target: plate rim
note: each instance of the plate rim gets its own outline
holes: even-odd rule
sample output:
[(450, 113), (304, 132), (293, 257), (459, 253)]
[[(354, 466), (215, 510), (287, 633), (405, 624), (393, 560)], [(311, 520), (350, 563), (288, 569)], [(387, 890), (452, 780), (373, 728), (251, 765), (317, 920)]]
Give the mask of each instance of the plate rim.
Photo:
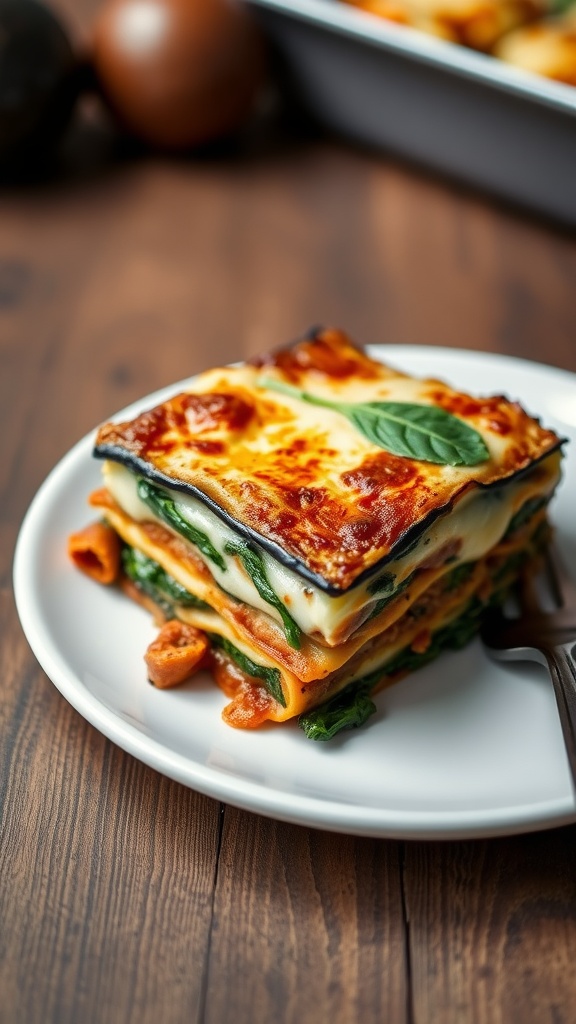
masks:
[[(242, 809), (294, 824), (330, 831), (378, 838), (434, 840), (483, 838), (524, 833), (570, 824), (576, 821), (576, 804), (565, 797), (527, 804), (469, 811), (458, 810), (430, 811), (374, 807), (292, 793), (267, 786), (186, 757), (154, 738), (146, 735), (97, 698), (69, 666), (50, 638), (47, 626), (35, 613), (35, 601), (29, 600), (34, 571), (29, 555), (32, 540), (41, 523), (46, 503), (94, 440), (94, 427), (72, 446), (47, 475), (30, 503), (19, 530), (13, 561), (13, 582), (16, 607), (25, 636), (37, 660), (49, 679), (71, 706), (108, 739), (149, 767), (204, 795)], [(542, 372), (576, 384), (576, 374), (569, 370), (515, 356), (472, 349), (390, 343), (366, 346), (367, 350), (394, 364), (394, 358), (425, 355), (427, 361), (474, 360)], [(112, 419), (129, 416), (170, 394), (193, 379), (193, 375), (154, 391), (112, 414)]]

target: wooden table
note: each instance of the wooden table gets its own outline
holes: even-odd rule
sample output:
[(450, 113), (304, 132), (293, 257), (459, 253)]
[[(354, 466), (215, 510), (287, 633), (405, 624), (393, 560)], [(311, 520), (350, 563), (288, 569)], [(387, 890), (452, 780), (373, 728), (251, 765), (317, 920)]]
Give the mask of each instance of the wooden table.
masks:
[(470, 1024), (569, 1024), (576, 1014), (576, 826), (514, 838), (455, 842), (407, 842), (349, 837), (283, 824), (217, 803), (155, 773), (105, 739), (67, 704), (38, 666), (19, 627), (11, 590), (11, 560), (19, 524), (37, 488), (57, 459), (92, 426), (142, 394), (219, 361), (233, 360), (288, 340), (314, 322), (342, 325), (359, 340), (459, 346), (519, 355), (576, 371), (576, 243), (574, 236), (387, 159), (326, 139), (266, 132), (229, 152), (179, 162), (147, 155), (118, 156), (104, 134), (82, 128), (73, 136), (59, 177), (34, 187), (6, 189), (0, 197), (0, 424), (4, 450), (0, 465), (0, 567), (1, 665), (0, 1024), (228, 1024), (317, 1024)]

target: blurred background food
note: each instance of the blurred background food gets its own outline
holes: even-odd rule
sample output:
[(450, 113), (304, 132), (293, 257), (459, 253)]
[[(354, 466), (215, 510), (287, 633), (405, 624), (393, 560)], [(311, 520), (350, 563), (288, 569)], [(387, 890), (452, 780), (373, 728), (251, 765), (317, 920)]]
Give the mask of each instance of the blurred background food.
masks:
[[(108, 111), (120, 132), (156, 149), (180, 152), (196, 149), (235, 132), (252, 115), (264, 93), (266, 77), (265, 45), (251, 4), (235, 0), (94, 0), (94, 13), (84, 39), (73, 38), (52, 5), (35, 0), (0, 0), (0, 171), (26, 169), (27, 175), (39, 169), (60, 140), (80, 94), (95, 96)], [(571, 85), (576, 85), (576, 0), (343, 0), (347, 4), (371, 14), (492, 55), (531, 72)]]
[(545, 19), (518, 28), (502, 37), (497, 43), (494, 50), (495, 55), (503, 60), (537, 74), (571, 85), (576, 87), (576, 6), (572, 6), (563, 16)]
[(388, 13), (387, 8), (389, 0), (348, 0), (352, 5), (380, 16), (406, 24), (449, 41), (459, 43), (488, 53), (500, 37), (510, 30), (544, 15), (546, 9), (542, 0), (391, 0), (392, 11)]
[(576, 84), (576, 4), (571, 0), (343, 0), (348, 4), (377, 16), (492, 55), (531, 72), (571, 85)]

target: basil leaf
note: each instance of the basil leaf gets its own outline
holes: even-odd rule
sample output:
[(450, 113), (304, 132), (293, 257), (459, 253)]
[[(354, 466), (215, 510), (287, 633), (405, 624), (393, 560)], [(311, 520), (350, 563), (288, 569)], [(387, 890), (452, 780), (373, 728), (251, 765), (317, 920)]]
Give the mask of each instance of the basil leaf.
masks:
[(301, 645), (301, 631), (297, 624), (289, 613), (271, 585), (267, 577), (263, 560), (260, 554), (246, 542), (240, 541), (236, 542), (227, 542), (224, 549), (226, 554), (239, 556), (257, 591), (262, 599), (275, 608), (281, 616), (285, 631), (286, 638), (289, 645), (295, 649), (299, 650)]
[(286, 708), (286, 702), (281, 684), (281, 674), (279, 669), (263, 666), (254, 662), (236, 647), (226, 638), (214, 633), (207, 633), (208, 637), (213, 645), (223, 650), (238, 666), (244, 672), (248, 675), (262, 680), (267, 690), (282, 706)]
[(160, 488), (154, 485), (144, 478), (139, 478), (137, 484), (138, 495), (160, 519), (179, 533), (197, 547), (206, 557), (217, 565), (222, 571), (226, 571), (226, 565), (223, 557), (214, 546), (206, 534), (192, 525), (178, 511), (173, 500)]
[(474, 465), (487, 459), (489, 452), (480, 434), (463, 421), (445, 410), (435, 406), (401, 402), (375, 402), (345, 406), (345, 414), (363, 435), (373, 443), (397, 455), (444, 465)]
[(320, 407), (329, 408), (342, 414), (372, 443), (396, 455), (443, 465), (475, 465), (489, 458), (489, 452), (481, 435), (461, 419), (437, 406), (413, 403), (388, 401), (360, 403), (341, 403), (319, 397), (280, 381), (266, 378), (260, 382), (260, 387), (267, 388)]

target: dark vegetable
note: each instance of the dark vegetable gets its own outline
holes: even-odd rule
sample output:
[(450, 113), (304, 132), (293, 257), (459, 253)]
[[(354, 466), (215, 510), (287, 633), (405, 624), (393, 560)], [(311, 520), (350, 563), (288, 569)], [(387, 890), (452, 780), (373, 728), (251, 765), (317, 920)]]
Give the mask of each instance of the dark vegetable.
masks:
[(393, 600), (406, 590), (414, 578), (416, 572), (413, 572), (400, 583), (392, 592), (376, 601), (368, 618), (366, 621), (369, 622), (374, 618)]
[(154, 485), (144, 478), (139, 478), (137, 485), (138, 495), (156, 515), (197, 547), (205, 556), (216, 564), (222, 571), (226, 571), (226, 565), (223, 557), (212, 544), (207, 535), (189, 523), (178, 511), (173, 500), (160, 488)]
[(226, 554), (239, 556), (257, 591), (262, 599), (275, 608), (281, 616), (284, 626), (286, 638), (290, 646), (296, 649), (300, 649), (301, 631), (297, 624), (289, 613), (271, 585), (267, 577), (263, 560), (259, 553), (246, 542), (240, 541), (236, 542), (229, 542), (224, 546)]
[(509, 524), (505, 534), (506, 538), (512, 535), (518, 529), (528, 523), (530, 519), (548, 503), (549, 497), (536, 496), (527, 500), (514, 515)]
[(136, 549), (126, 545), (122, 551), (122, 564), (124, 571), (140, 590), (149, 595), (161, 609), (165, 615), (170, 618), (174, 617), (174, 606), (193, 607), (204, 610), (210, 610), (210, 605), (193, 595), (175, 579), (163, 570), (159, 564)]
[(339, 731), (360, 727), (376, 711), (376, 707), (363, 687), (352, 684), (319, 708), (299, 717), (299, 724), (306, 734), (307, 738), (319, 741), (327, 741), (333, 738)]
[(269, 693), (285, 708), (286, 703), (281, 684), (281, 672), (277, 669), (260, 665), (254, 662), (224, 637), (213, 633), (207, 633), (212, 645), (221, 649), (234, 661), (243, 672), (252, 677), (261, 679)]
[(367, 590), (372, 596), (383, 592), (389, 594), (393, 592), (395, 584), (396, 576), (390, 572), (386, 571), (380, 575), (369, 583)]
[(0, 0), (0, 165), (4, 173), (23, 166), (28, 173), (53, 150), (69, 120), (78, 92), (77, 62), (65, 30), (54, 14), (36, 0)]
[(464, 562), (455, 567), (445, 578), (445, 590), (448, 591), (454, 590), (467, 580), (471, 575), (474, 569), (474, 562)]

